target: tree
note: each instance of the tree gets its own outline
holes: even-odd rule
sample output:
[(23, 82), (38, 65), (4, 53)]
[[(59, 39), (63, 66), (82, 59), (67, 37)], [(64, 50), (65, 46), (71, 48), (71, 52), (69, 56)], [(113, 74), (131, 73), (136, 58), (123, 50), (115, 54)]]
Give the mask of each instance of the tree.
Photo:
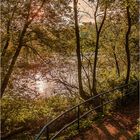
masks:
[[(103, 26), (106, 18), (107, 10), (107, 3), (105, 3), (104, 8), (103, 17), (101, 18), (100, 16), (101, 24), (99, 25), (98, 26), (99, 20), (97, 22), (97, 15), (99, 11), (99, 7), (101, 3), (99, 3), (99, 0), (97, 2), (97, 3), (94, 15), (95, 24), (96, 32), (96, 33), (95, 50), (93, 67), (92, 80), (93, 78), (92, 84), (92, 88), (90, 85), (90, 79), (88, 74), (87, 76), (86, 69), (85, 71), (83, 64), (82, 66), (81, 55), (81, 48), (80, 43), (79, 26), (78, 21), (77, 6), (77, 2), (79, 1), (74, 0), (74, 8), (75, 22), (75, 26), (76, 42), (77, 46), (76, 50), (78, 63), (78, 76), (79, 88), (79, 92), (81, 96), (84, 100), (88, 99), (91, 95), (97, 95), (96, 84), (96, 73), (98, 57), (99, 42), (100, 36), (102, 29)], [(82, 74), (82, 67), (85, 73), (86, 73), (86, 77), (88, 80), (90, 91), (90, 93), (86, 93), (83, 88), (83, 86), (82, 79), (83, 81)], [(101, 100), (99, 96), (94, 103), (94, 107), (101, 105)], [(97, 110), (97, 111), (102, 112), (104, 111), (102, 110), (104, 109), (100, 108), (98, 109)]]
[(98, 28), (97, 13), (98, 15), (97, 11), (98, 13), (99, 3), (100, 5), (99, 0), (97, 2), (97, 3), (94, 15), (95, 24), (96, 32), (96, 41), (95, 50), (95, 54), (93, 66), (93, 76), (92, 89), (93, 95), (96, 95), (97, 94), (96, 85), (96, 72), (97, 66), (98, 56), (98, 52), (99, 46), (100, 36), (102, 29), (103, 26), (106, 18), (107, 10), (107, 3), (105, 3), (105, 5), (103, 17), (100, 25), (99, 26)]
[(78, 15), (77, 6), (78, 0), (74, 0), (73, 2), (74, 6), (74, 13), (75, 27), (76, 42), (76, 51), (78, 63), (78, 67), (77, 65), (78, 69), (78, 77), (79, 91), (80, 96), (85, 100), (89, 98), (90, 96), (87, 95), (83, 88), (82, 77), (82, 68), (81, 53), (80, 39), (79, 28), (78, 19)]
[(131, 24), (130, 10), (129, 0), (127, 0), (126, 12), (127, 20), (127, 31), (125, 37), (125, 48), (127, 59), (127, 71), (126, 75), (125, 84), (128, 84), (130, 76), (130, 72), (131, 66), (130, 57), (129, 42), (129, 38), (131, 30), (132, 22)]
[[(27, 8), (27, 15), (25, 15), (25, 19), (24, 24), (21, 30), (20, 29), (20, 34), (18, 40), (18, 44), (15, 52), (11, 61), (10, 65), (6, 74), (2, 82), (1, 89), (1, 97), (2, 97), (7, 86), (11, 75), (13, 71), (14, 66), (19, 55), (22, 47), (23, 45), (23, 40), (26, 33), (28, 27), (32, 22), (37, 15), (39, 11), (40, 11), (42, 7), (45, 2), (45, 0), (43, 0), (42, 4), (41, 5), (37, 10), (32, 16), (30, 15), (32, 2), (31, 0), (29, 3), (26, 3), (27, 5), (26, 4)], [(4, 49), (4, 55), (6, 51), (6, 50), (8, 47), (7, 45)]]
[[(39, 24), (41, 22), (42, 24), (46, 24), (50, 27), (56, 26), (56, 28), (59, 28), (63, 25), (60, 23), (66, 23), (66, 20), (64, 20), (64, 17), (68, 16), (69, 17), (70, 10), (69, 5), (69, 1), (65, 2), (66, 1), (54, 1), (56, 2), (41, 0), (43, 1), (38, 0), (22, 1), (17, 1), (15, 0), (11, 1), (7, 0), (2, 2), (3, 8), (2, 10), (7, 12), (7, 9), (10, 8), (6, 6), (9, 5), (16, 7), (12, 9), (15, 16), (10, 17), (10, 19), (8, 16), (8, 22), (10, 21), (11, 24), (8, 24), (8, 26), (7, 34), (9, 34), (14, 31), (15, 30), (11, 30), (9, 29), (11, 29), (15, 28), (16, 31), (15, 34), (14, 38), (12, 42), (13, 47), (15, 51), (16, 52), (12, 52), (12, 58), (9, 59), (9, 63), (5, 75), (3, 75), (3, 78), (1, 88), (1, 97), (2, 97), (8, 84), (9, 80), (14, 69), (14, 67), (23, 47), (27, 47), (28, 46), (26, 43), (28, 38), (27, 38), (32, 32), (32, 27)], [(3, 45), (2, 59), (2, 63), (4, 62), (5, 54), (8, 53), (8, 50), (7, 50), (9, 42), (9, 37), (7, 37), (6, 42), (4, 47)], [(3, 23), (5, 23), (5, 19), (7, 19), (4, 17), (5, 13), (4, 11), (3, 13)], [(61, 6), (59, 5), (60, 3), (61, 5)], [(8, 28), (10, 27), (11, 25), (11, 28)]]

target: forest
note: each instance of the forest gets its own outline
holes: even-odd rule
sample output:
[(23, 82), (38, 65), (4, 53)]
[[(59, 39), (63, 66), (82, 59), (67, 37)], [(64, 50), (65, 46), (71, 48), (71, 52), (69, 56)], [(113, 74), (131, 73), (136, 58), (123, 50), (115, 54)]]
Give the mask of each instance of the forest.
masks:
[[(92, 139), (85, 137), (86, 131), (91, 130), (91, 126), (94, 122), (98, 124), (104, 124), (102, 121), (112, 116), (110, 114), (117, 113), (111, 118), (116, 119), (119, 111), (122, 111), (120, 116), (127, 112), (126, 118), (130, 118), (130, 137), (124, 137), (115, 136), (115, 131), (107, 138), (99, 138), (105, 140), (138, 140), (140, 134), (139, 123), (140, 123), (138, 106), (139, 102), (139, 67), (140, 63), (139, 58), (139, 0), (1, 0), (1, 80), (1, 140), (32, 140), (36, 139), (43, 127), (60, 115), (65, 114), (46, 129), (38, 140), (50, 139), (53, 140), (53, 136), (61, 129), (78, 117), (77, 121), (71, 125), (55, 138), (57, 140), (94, 140), (94, 135)], [(91, 114), (84, 115), (88, 110)], [(78, 108), (78, 116), (75, 113)], [(84, 116), (81, 120), (79, 115)], [(71, 110), (75, 105), (76, 107)], [(69, 111), (65, 113), (68, 109)]]

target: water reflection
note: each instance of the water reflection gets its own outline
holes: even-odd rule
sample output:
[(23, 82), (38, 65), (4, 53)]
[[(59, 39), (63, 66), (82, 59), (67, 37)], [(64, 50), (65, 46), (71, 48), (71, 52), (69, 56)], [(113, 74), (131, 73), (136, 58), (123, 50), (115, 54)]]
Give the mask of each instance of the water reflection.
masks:
[(35, 83), (36, 91), (42, 94), (45, 94), (46, 89), (48, 88), (47, 85), (47, 79), (44, 79), (42, 75), (40, 74), (42, 73), (37, 73), (35, 76)]
[[(69, 95), (66, 93), (68, 93), (72, 94), (75, 90), (75, 86), (77, 85), (77, 82), (75, 78), (77, 76), (75, 70), (75, 64), (74, 62), (75, 58), (71, 59), (68, 60), (73, 60), (72, 62), (70, 61), (70, 62), (65, 60), (58, 63), (57, 61), (48, 66), (40, 66), (36, 68), (32, 67), (29, 69), (23, 69), (19, 68), (20, 74), (18, 77), (16, 76), (14, 80), (14, 89), (16, 93), (24, 96), (25, 95), (32, 97), (30, 98), (43, 97), (47, 97), (54, 96), (57, 94), (63, 94)], [(17, 75), (18, 75), (19, 74), (14, 74)]]

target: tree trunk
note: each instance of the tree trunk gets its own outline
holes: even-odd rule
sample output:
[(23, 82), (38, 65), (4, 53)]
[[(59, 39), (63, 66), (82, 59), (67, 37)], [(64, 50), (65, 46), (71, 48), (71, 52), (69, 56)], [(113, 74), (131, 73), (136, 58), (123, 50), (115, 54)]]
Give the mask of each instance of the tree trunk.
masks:
[(115, 46), (113, 46), (113, 53), (116, 65), (116, 71), (119, 78), (120, 76), (120, 70), (119, 65), (116, 54), (115, 50)]
[(2, 83), (1, 88), (1, 99), (3, 95), (5, 91), (5, 90), (7, 87), (10, 77), (12, 73), (17, 59), (21, 50), (22, 46), (23, 39), (26, 32), (26, 30), (28, 26), (28, 24), (25, 24), (22, 31), (20, 36), (19, 39), (19, 43), (15, 53), (12, 59), (11, 63), (7, 72)]
[[(97, 92), (96, 85), (97, 84), (96, 77), (97, 66), (98, 58), (99, 42), (100, 38), (100, 34), (102, 30), (102, 28), (104, 24), (106, 17), (107, 7), (107, 3), (105, 6), (104, 15), (101, 23), (98, 29), (97, 20), (97, 16), (96, 18), (97, 14), (96, 16), (98, 10), (99, 2), (99, 0), (97, 1), (97, 5), (95, 11), (94, 17), (95, 21), (96, 33), (96, 38), (95, 53), (94, 57), (93, 70), (93, 75), (92, 88), (92, 92), (94, 96), (98, 94)], [(97, 97), (95, 101), (94, 102), (94, 106), (97, 107), (95, 106), (100, 106), (102, 103), (102, 99), (99, 97), (101, 96)], [(101, 112), (102, 114), (103, 110), (103, 107), (101, 107), (95, 110), (98, 112)]]
[[(11, 15), (12, 16), (8, 18), (10, 19), (7, 21), (7, 37), (4, 47), (3, 47), (1, 56), (4, 57), (7, 49), (9, 45), (10, 37), (10, 29), (11, 23), (15, 13), (17, 6), (18, 5), (15, 5), (13, 11)], [(9, 9), (8, 10), (9, 12)]]
[(4, 56), (9, 45), (10, 37), (10, 32), (9, 34), (10, 26), (10, 22), (11, 24), (10, 19), (7, 24), (7, 37), (4, 47), (2, 48), (2, 52), (1, 56)]
[(89, 96), (85, 93), (83, 89), (82, 78), (82, 67), (81, 54), (80, 41), (79, 28), (78, 17), (77, 6), (78, 0), (74, 0), (73, 2), (74, 6), (74, 12), (75, 26), (75, 31), (76, 39), (76, 43), (77, 47), (76, 45), (76, 51), (78, 63), (78, 68), (77, 66), (78, 70), (78, 77), (79, 91), (80, 96), (85, 100), (89, 98)]
[(131, 63), (130, 62), (130, 56), (129, 43), (129, 37), (131, 29), (131, 19), (130, 15), (129, 6), (127, 6), (126, 9), (127, 13), (127, 17), (128, 27), (125, 38), (125, 48), (127, 59), (127, 71), (126, 75), (125, 84), (128, 84), (130, 76)]
[[(95, 56), (94, 60), (93, 75), (93, 81), (92, 92), (95, 97), (97, 94), (98, 94), (96, 88), (96, 82), (97, 84), (96, 79), (96, 73), (97, 65), (98, 57), (99, 43), (99, 35), (101, 34), (97, 33), (96, 43)], [(94, 107), (96, 107), (102, 105), (102, 100), (99, 95), (93, 102)], [(94, 110), (96, 110), (96, 112), (101, 113), (103, 112), (103, 106), (100, 107)]]
[(92, 89), (93, 95), (96, 95), (97, 94), (96, 87), (96, 72), (97, 66), (98, 56), (99, 42), (99, 33), (97, 33), (96, 40), (95, 53), (94, 61), (93, 72), (93, 84)]

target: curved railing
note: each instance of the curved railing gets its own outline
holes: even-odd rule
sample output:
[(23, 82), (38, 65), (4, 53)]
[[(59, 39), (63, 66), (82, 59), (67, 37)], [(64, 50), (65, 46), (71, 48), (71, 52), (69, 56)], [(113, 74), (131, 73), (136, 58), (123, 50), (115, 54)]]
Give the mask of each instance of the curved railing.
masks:
[[(97, 101), (95, 100), (99, 97), (102, 97), (102, 99), (104, 95), (105, 95), (109, 96), (108, 95), (113, 92), (114, 94), (114, 91), (119, 90), (122, 92), (122, 97), (128, 95), (129, 95), (137, 91), (138, 89), (139, 91), (139, 81), (136, 81), (129, 84), (126, 84), (115, 88), (111, 90), (107, 91), (92, 97), (85, 101), (73, 107), (66, 111), (62, 114), (57, 117), (48, 123), (44, 126), (36, 137), (35, 140), (39, 140), (43, 134), (44, 132), (46, 136), (46, 139), (49, 140), (53, 140), (64, 130), (73, 124), (77, 122), (77, 128), (79, 131), (80, 127), (80, 120), (90, 113), (94, 110), (95, 110), (112, 102), (116, 100), (114, 99), (108, 100), (106, 101), (102, 104), (91, 109), (90, 109), (82, 114), (80, 114), (80, 107), (83, 105), (85, 105), (90, 102), (91, 105), (91, 101)], [(70, 112), (74, 111), (73, 110), (77, 112), (75, 115), (76, 115), (76, 118), (67, 124), (66, 124), (50, 138), (50, 128), (49, 128), (53, 123), (57, 121), (61, 118), (63, 117)], [(132, 88), (134, 89), (131, 89)]]

